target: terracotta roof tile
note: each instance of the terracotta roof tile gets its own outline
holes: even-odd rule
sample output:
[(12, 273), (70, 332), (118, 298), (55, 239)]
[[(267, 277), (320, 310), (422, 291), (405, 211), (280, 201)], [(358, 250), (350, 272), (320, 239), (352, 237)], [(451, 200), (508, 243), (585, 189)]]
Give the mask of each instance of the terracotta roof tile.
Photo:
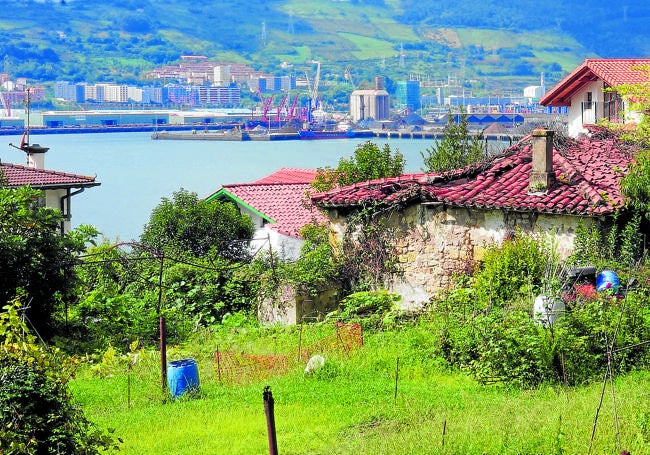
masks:
[(285, 168), (281, 168), (280, 170), (254, 182), (255, 184), (278, 183), (311, 183), (314, 179), (316, 174), (316, 170), (307, 169)]
[(532, 167), (532, 150), (530, 137), (526, 138), (486, 164), (433, 176), (423, 176), (418, 179), (397, 179), (388, 191), (377, 182), (372, 181), (313, 195), (312, 202), (321, 207), (350, 207), (377, 202), (385, 204), (428, 202), (442, 202), (450, 205), (483, 209), (505, 209), (517, 211), (583, 215), (590, 216), (613, 213), (624, 203), (619, 184), (632, 158), (632, 151), (612, 135), (604, 137), (601, 129), (598, 137), (570, 140), (567, 146), (553, 152), (553, 166), (556, 178), (546, 193), (530, 193), (529, 180)]
[(586, 66), (601, 79), (612, 86), (631, 83), (640, 83), (648, 81), (645, 72), (632, 69), (631, 68), (646, 65), (650, 65), (650, 59), (644, 58), (637, 58), (635, 59), (592, 59), (586, 60)]
[(95, 177), (91, 177), (68, 173), (51, 170), (39, 169), (11, 163), (0, 163), (0, 171), (8, 181), (8, 187), (14, 187), (28, 185), (38, 189), (57, 188), (74, 188), (94, 186), (101, 184), (95, 181)]
[(275, 173), (251, 183), (237, 184), (227, 184), (207, 198), (225, 197), (243, 204), (259, 214), (269, 222), (268, 226), (280, 233), (299, 238), (299, 230), (306, 225), (314, 221), (324, 222), (328, 219), (322, 212), (311, 205), (307, 196), (308, 191), (316, 173), (314, 170), (283, 168)]

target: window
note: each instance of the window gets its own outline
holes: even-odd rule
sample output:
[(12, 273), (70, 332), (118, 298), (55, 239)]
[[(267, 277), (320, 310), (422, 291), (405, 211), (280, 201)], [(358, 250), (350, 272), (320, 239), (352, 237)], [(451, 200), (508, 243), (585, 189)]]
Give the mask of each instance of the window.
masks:
[(603, 108), (604, 108), (603, 117), (608, 120), (613, 122), (622, 121), (623, 107), (623, 103), (622, 99), (618, 93), (614, 91), (610, 91), (606, 90), (604, 93), (604, 97)]
[(585, 101), (581, 102), (582, 116), (582, 121), (583, 125), (586, 124), (594, 124), (597, 120), (595, 110), (595, 104), (593, 100), (593, 92), (587, 92), (585, 97)]

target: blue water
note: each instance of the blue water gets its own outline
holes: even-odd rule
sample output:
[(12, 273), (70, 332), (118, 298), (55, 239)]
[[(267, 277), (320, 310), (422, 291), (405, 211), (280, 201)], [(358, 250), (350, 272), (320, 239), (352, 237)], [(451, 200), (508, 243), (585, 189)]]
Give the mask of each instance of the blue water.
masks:
[[(250, 182), (265, 176), (283, 167), (304, 168), (335, 167), (341, 158), (352, 156), (357, 145), (367, 139), (344, 139), (312, 141), (244, 142), (188, 141), (155, 141), (150, 139), (150, 133), (107, 133), (103, 134), (33, 135), (30, 141), (50, 148), (45, 157), (45, 168), (96, 177), (102, 186), (90, 188), (72, 198), (72, 227), (84, 224), (94, 225), (110, 241), (126, 241), (138, 239), (153, 209), (165, 197), (170, 198), (173, 192), (181, 188), (197, 193), (203, 199), (225, 184)], [(432, 145), (432, 140), (376, 139), (378, 146), (389, 143), (392, 150), (399, 149), (406, 159), (406, 172), (420, 172), (422, 165), (421, 151)], [(7, 146), (0, 146), (0, 160), (24, 165), (24, 153)], [(1, 136), (7, 144), (20, 142), (20, 136)]]

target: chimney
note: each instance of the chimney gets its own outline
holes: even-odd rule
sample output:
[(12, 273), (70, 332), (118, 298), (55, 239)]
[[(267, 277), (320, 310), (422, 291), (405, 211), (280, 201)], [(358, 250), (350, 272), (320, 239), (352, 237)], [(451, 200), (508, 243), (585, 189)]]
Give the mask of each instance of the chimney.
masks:
[(529, 191), (534, 192), (546, 192), (554, 179), (555, 175), (553, 171), (553, 140), (554, 130), (536, 129), (532, 133), (532, 168), (529, 183)]
[(48, 149), (43, 147), (40, 147), (39, 144), (33, 144), (27, 152), (27, 166), (38, 169), (44, 169), (44, 165), (45, 153)]
[(44, 169), (44, 162), (45, 158), (44, 155), (49, 149), (49, 147), (45, 147), (38, 144), (29, 144), (29, 132), (25, 131), (22, 136), (20, 146), (17, 146), (10, 143), (10, 145), (26, 153), (27, 166), (38, 169)]

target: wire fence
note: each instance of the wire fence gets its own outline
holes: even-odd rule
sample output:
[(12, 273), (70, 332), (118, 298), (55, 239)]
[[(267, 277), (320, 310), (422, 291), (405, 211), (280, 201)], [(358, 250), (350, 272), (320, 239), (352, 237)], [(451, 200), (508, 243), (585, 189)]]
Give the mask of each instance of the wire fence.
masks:
[(316, 354), (324, 354), (341, 353), (348, 355), (352, 350), (359, 349), (363, 346), (363, 332), (360, 324), (349, 324), (335, 323), (333, 327), (333, 333), (323, 337), (306, 346), (301, 346), (301, 338), (298, 342), (297, 353), (289, 354), (255, 354), (243, 352), (223, 351), (217, 350), (215, 354), (215, 369), (219, 382), (233, 384), (245, 383), (283, 374), (305, 362), (312, 356)]

